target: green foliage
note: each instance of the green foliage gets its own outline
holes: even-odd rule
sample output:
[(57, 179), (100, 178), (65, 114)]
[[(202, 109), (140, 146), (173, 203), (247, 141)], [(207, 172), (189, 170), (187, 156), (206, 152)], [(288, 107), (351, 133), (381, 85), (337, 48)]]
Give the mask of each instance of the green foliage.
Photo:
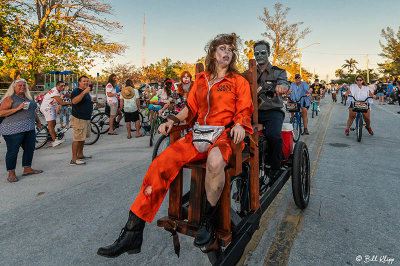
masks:
[(386, 29), (382, 29), (381, 35), (384, 39), (384, 43), (380, 41), (379, 42), (383, 52), (379, 55), (386, 59), (385, 63), (379, 64), (382, 73), (393, 76), (394, 75), (400, 75), (400, 26), (396, 34), (392, 28), (388, 27)]

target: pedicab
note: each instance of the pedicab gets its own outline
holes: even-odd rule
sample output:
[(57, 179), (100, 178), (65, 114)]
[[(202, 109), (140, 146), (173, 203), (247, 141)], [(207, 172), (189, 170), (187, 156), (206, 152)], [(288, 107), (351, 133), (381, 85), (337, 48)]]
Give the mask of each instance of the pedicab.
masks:
[[(255, 59), (250, 59), (249, 64), (249, 71), (241, 74), (246, 78), (250, 85), (254, 107), (252, 118), (254, 132), (246, 136), (247, 147), (242, 152), (242, 145), (231, 142), (233, 153), (225, 169), (225, 184), (220, 199), (217, 224), (213, 243), (200, 249), (207, 255), (212, 265), (235, 265), (241, 257), (245, 247), (254, 233), (259, 227), (260, 218), (291, 176), (292, 180), (292, 187), (295, 204), (301, 209), (307, 208), (310, 195), (310, 163), (307, 145), (303, 141), (298, 141), (293, 148), (293, 135), (289, 128), (283, 133), (284, 145), (283, 150), (282, 173), (272, 185), (266, 185), (268, 167), (266, 160), (267, 143), (262, 125), (258, 124), (257, 70)], [(191, 177), (190, 190), (183, 194), (183, 169), (179, 173), (176, 178), (171, 184), (169, 190), (169, 202), (168, 215), (158, 220), (157, 225), (172, 233), (175, 252), (179, 257), (180, 246), (177, 232), (194, 238), (200, 225), (201, 215), (205, 198), (205, 183), (206, 161), (202, 160), (186, 164), (184, 168), (191, 169)], [(187, 125), (173, 127), (170, 133), (170, 144), (179, 139), (182, 131), (188, 129)], [(204, 70), (204, 66), (200, 62), (196, 67), (196, 74)]]

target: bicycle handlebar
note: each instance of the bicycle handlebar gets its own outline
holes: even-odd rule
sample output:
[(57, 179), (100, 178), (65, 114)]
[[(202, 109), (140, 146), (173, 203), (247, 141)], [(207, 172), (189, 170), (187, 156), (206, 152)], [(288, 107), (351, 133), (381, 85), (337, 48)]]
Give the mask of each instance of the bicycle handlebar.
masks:
[(365, 99), (364, 101), (355, 99), (356, 98), (351, 95), (348, 95), (348, 97), (351, 97), (355, 100), (359, 102), (365, 102), (369, 99), (373, 99), (373, 97), (370, 97), (370, 96)]
[(293, 102), (300, 103), (301, 99), (306, 97), (310, 97), (308, 96), (304, 96), (306, 95), (302, 96), (301, 95), (300, 99), (296, 101), (297, 100), (290, 100)]

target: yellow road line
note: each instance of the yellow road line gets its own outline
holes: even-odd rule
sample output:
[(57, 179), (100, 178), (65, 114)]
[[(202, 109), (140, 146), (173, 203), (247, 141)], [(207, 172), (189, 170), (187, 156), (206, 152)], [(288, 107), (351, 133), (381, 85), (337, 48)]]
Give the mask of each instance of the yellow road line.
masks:
[[(296, 208), (292, 208), (290, 205), (287, 210), (272, 244), (269, 250), (266, 258), (263, 265), (286, 265), (288, 261), (290, 253), (291, 248), (293, 244), (294, 240), (301, 229), (304, 216), (305, 210), (302, 211)], [(316, 153), (311, 169), (310, 177), (311, 181), (317, 168), (318, 163), (319, 159), (326, 136), (329, 123), (331, 119), (332, 114), (333, 104), (331, 104), (328, 114), (323, 127), (319, 133), (315, 142), (313, 149)]]
[[(259, 243), (263, 235), (269, 224), (269, 219), (275, 215), (277, 207), (280, 203), (285, 192), (288, 186), (287, 182), (270, 205), (261, 217), (260, 220), (260, 226), (258, 230), (253, 234), (252, 238), (247, 245), (244, 251), (242, 256), (237, 265), (243, 265), (246, 259), (250, 258), (249, 254), (255, 250)], [(312, 132), (318, 128), (322, 121), (325, 116), (320, 116), (317, 122), (310, 131)], [(307, 136), (307, 137), (304, 141), (308, 146), (311, 139), (311, 136)]]

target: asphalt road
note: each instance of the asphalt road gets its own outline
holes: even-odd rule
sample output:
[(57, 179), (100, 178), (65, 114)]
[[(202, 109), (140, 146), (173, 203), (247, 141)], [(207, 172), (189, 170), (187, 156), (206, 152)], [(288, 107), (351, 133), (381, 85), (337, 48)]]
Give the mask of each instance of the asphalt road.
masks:
[[(310, 121), (310, 136), (300, 138), (307, 143), (310, 152), (312, 171), (312, 194), (308, 208), (301, 212), (294, 206), (290, 180), (261, 219), (260, 227), (247, 247), (239, 264), (250, 265), (276, 264), (303, 265), (383, 265), (379, 261), (384, 255), (388, 259), (393, 259), (392, 265), (400, 265), (400, 215), (399, 206), (400, 168), (396, 160), (399, 155), (397, 147), (400, 141), (398, 106), (372, 106), (372, 126), (376, 135), (370, 137), (365, 130), (361, 144), (356, 141), (355, 132), (351, 132), (349, 138), (344, 135), (347, 110), (343, 105), (331, 103), (328, 94), (321, 104), (322, 113)], [(148, 147), (148, 137), (127, 140), (125, 130), (119, 129), (120, 136), (102, 135), (97, 144), (85, 148), (85, 154), (94, 156), (86, 166), (68, 166), (71, 155), (72, 130), (68, 132), (65, 142), (57, 148), (45, 147), (35, 152), (33, 168), (45, 170), (43, 174), (21, 178), (20, 182), (11, 184), (7, 182), (4, 160), (5, 154), (5, 144), (2, 138), (0, 145), (0, 172), (4, 175), (0, 180), (0, 265), (209, 265), (207, 257), (192, 245), (193, 239), (180, 235), (181, 255), (178, 259), (173, 251), (172, 240), (169, 233), (153, 224), (147, 225), (144, 232), (144, 242), (141, 253), (136, 255), (122, 255), (114, 260), (97, 256), (97, 247), (110, 244), (116, 239), (127, 218), (129, 208), (137, 194), (151, 158), (152, 148)], [(167, 214), (168, 201), (164, 201), (155, 220)], [(17, 175), (22, 175), (20, 155), (17, 168)], [(376, 256), (377, 261), (366, 263), (367, 256)], [(184, 189), (188, 188), (188, 179), (184, 178)]]

